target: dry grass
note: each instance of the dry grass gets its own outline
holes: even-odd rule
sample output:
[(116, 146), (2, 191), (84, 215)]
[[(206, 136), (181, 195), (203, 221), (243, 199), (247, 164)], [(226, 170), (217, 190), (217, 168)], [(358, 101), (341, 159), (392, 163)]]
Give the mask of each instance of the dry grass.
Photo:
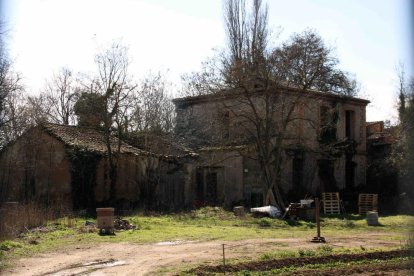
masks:
[(16, 237), (20, 234), (34, 228), (46, 225), (47, 222), (69, 214), (60, 206), (53, 206), (45, 207), (35, 203), (22, 204), (14, 203), (9, 203), (3, 205), (0, 209), (0, 240), (10, 239), (11, 238)]

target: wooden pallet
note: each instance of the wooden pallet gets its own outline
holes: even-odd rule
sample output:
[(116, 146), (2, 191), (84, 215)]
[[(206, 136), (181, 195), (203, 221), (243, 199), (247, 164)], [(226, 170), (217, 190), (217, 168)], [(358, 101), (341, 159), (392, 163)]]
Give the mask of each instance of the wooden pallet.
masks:
[(339, 197), (339, 193), (337, 192), (335, 193), (322, 193), (323, 206), (324, 210), (324, 214), (340, 214), (341, 212), (341, 203)]
[(368, 211), (369, 212), (373, 211), (378, 212), (378, 194), (359, 194), (358, 207), (359, 205), (359, 214), (362, 215), (366, 215)]

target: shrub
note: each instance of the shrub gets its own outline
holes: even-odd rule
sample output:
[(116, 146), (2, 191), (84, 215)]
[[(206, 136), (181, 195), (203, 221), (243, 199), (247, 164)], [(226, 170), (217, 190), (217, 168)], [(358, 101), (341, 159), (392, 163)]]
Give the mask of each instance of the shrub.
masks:
[(316, 254), (316, 252), (312, 250), (304, 249), (300, 249), (299, 248), (298, 253), (300, 257), (304, 257), (315, 256)]
[(333, 251), (333, 247), (329, 245), (322, 245), (318, 247), (318, 251), (323, 255), (330, 255)]
[(261, 218), (258, 222), (259, 226), (264, 227), (270, 227), (272, 224), (272, 219), (265, 217), (266, 218)]

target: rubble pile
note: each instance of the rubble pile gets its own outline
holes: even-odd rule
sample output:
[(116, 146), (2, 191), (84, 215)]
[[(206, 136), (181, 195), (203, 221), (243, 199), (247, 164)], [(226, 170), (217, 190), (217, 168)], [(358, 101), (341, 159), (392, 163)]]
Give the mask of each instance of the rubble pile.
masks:
[(122, 219), (120, 217), (116, 217), (114, 221), (114, 228), (117, 230), (134, 230), (138, 227), (134, 226), (136, 225), (130, 224), (128, 220)]

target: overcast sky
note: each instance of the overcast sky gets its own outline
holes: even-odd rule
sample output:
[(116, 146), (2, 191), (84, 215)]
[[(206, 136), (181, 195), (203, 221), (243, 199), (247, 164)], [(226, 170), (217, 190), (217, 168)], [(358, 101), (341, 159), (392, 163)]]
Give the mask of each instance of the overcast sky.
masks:
[[(138, 79), (149, 71), (169, 70), (168, 77), (173, 82), (178, 83), (181, 74), (199, 69), (202, 61), (212, 54), (212, 49), (224, 47), (225, 37), (223, 29), (222, 0), (1, 0), (1, 14), (9, 30), (7, 45), (11, 56), (15, 63), (15, 69), (23, 75), (26, 88), (31, 93), (38, 93), (45, 81), (55, 71), (64, 66), (76, 72), (91, 72), (94, 68), (94, 56), (98, 50), (114, 41), (120, 41), (129, 48), (129, 53), (132, 58), (131, 71)], [(362, 97), (369, 99), (371, 103), (367, 110), (367, 120), (395, 119), (396, 91), (396, 81), (395, 66), (400, 61), (404, 62), (408, 73), (413, 75), (413, 0), (269, 0), (269, 23), (274, 32), (272, 44), (276, 45), (290, 36), (293, 32), (301, 32), (307, 28), (313, 28), (323, 37), (327, 44), (335, 48), (343, 69), (355, 74), (362, 86)], [(279, 30), (283, 31), (277, 36)]]

